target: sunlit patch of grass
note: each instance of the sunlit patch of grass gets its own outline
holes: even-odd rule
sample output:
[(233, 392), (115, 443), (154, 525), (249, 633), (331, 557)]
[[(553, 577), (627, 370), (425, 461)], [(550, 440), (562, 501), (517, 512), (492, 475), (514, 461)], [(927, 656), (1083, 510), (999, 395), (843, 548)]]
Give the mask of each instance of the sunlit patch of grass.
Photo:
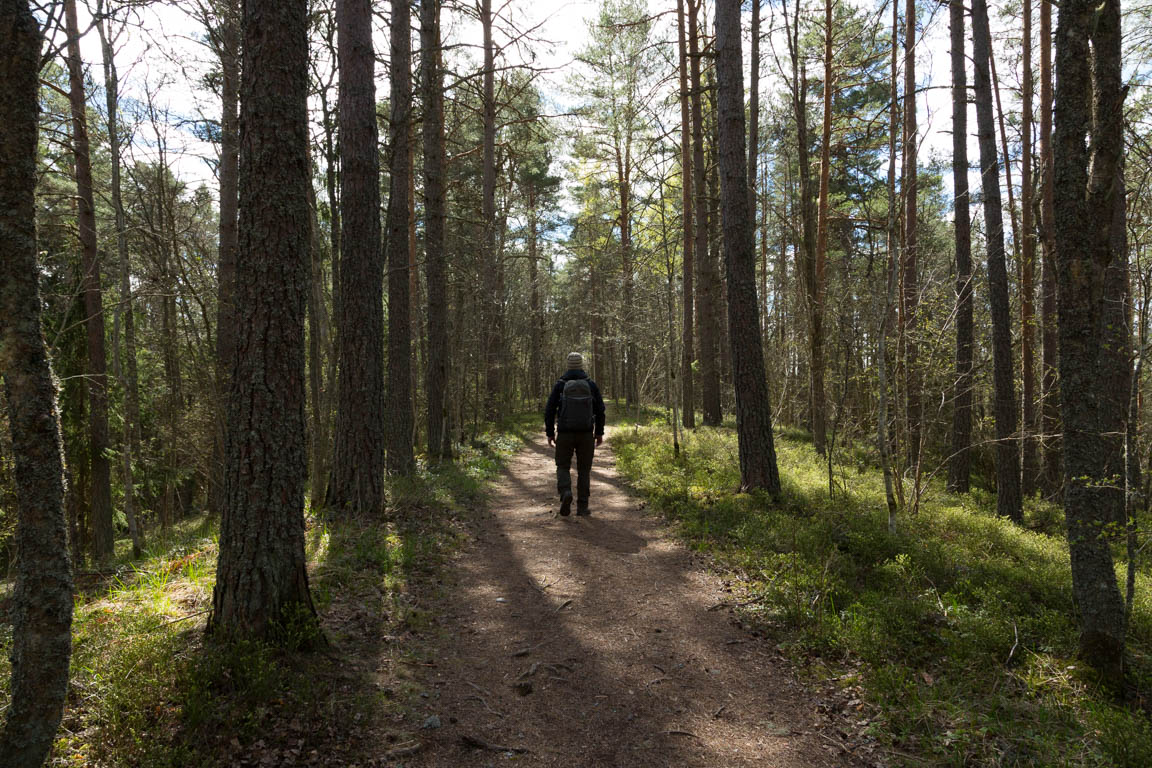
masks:
[[(403, 681), (383, 692), (376, 682), (375, 648), (386, 634), (424, 626), (429, 612), (409, 595), (414, 578), (432, 574), (452, 547), (465, 539), (465, 521), (482, 508), (489, 484), (535, 420), (518, 416), (505, 432), (486, 433), (459, 450), (455, 462), (421, 466), (415, 477), (390, 483), (386, 513), (370, 520), (343, 519), (317, 509), (306, 512), (306, 546), (313, 596), (329, 646), (323, 654), (297, 651), (316, 646), (315, 628), (306, 616), (283, 616), (280, 630), (288, 650), (249, 639), (224, 645), (204, 640), (203, 631), (212, 600), (218, 552), (218, 521), (206, 515), (181, 521), (164, 533), (149, 532), (142, 558), (132, 560), (130, 541), (118, 540), (115, 559), (106, 571), (77, 578), (70, 695), (53, 758), (58, 764), (124, 766), (214, 766), (234, 764), (248, 749), (274, 764), (292, 763), (299, 742), (320, 748), (336, 764), (349, 763), (334, 750), (355, 748), (354, 728), (368, 725), (375, 713), (400, 710), (415, 684)], [(9, 704), (11, 625), (0, 625), (0, 712)], [(401, 645), (388, 651), (401, 657), (415, 651)]]
[[(953, 497), (936, 481), (930, 482), (918, 515), (899, 517), (897, 534), (889, 534), (883, 483), (879, 470), (866, 466), (849, 467), (830, 495), (827, 468), (802, 432), (785, 432), (776, 442), (784, 490), (779, 502), (759, 493), (740, 494), (735, 436), (729, 428), (699, 428), (681, 436), (681, 454), (674, 456), (669, 430), (663, 425), (618, 431), (612, 439), (620, 470), (670, 519), (689, 546), (717, 554), (751, 603), (741, 610), (741, 619), (768, 632), (800, 663), (842, 675), (853, 672), (875, 714), (870, 726), (890, 747), (919, 754), (940, 765), (1066, 764), (1135, 766), (1152, 764), (1152, 729), (1141, 707), (1116, 704), (1075, 659), (1077, 637), (1066, 543), (1062, 536), (1062, 515), (1048, 503), (1029, 501), (1025, 528), (994, 516), (994, 499), (983, 493)], [(1130, 626), (1130, 676), (1138, 699), (1152, 681), (1152, 576), (1141, 568)]]

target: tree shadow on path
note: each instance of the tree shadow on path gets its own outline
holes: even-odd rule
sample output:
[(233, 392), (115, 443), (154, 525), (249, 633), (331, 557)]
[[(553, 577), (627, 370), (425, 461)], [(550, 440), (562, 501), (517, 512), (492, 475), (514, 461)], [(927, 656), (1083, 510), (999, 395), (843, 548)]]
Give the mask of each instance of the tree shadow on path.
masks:
[[(420, 699), (420, 719), (436, 715), (441, 727), (418, 731), (423, 750), (403, 760), (406, 766), (489, 766), (514, 758), (518, 764), (538, 766), (826, 766), (845, 764), (809, 730), (815, 706), (770, 648), (733, 625), (726, 612), (709, 610), (724, 598), (719, 580), (696, 567), (690, 554), (671, 540), (660, 520), (644, 515), (613, 469), (610, 449), (602, 448), (593, 489), (593, 517), (556, 517), (554, 465), (547, 445), (540, 438), (511, 460), (490, 505), (493, 515), (456, 563), (452, 579), (438, 605), (439, 637), (431, 643), (432, 665), (422, 675), (428, 697)], [(527, 750), (518, 754), (493, 747)]]

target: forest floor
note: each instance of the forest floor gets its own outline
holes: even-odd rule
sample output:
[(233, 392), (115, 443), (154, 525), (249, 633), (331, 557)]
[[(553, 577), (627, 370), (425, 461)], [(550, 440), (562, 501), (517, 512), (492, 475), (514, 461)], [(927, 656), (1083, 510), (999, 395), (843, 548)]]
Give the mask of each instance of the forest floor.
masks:
[[(421, 724), (409, 743), (414, 753), (402, 760), (405, 766), (489, 766), (507, 762), (537, 766), (821, 766), (875, 764), (874, 760), (857, 760), (838, 723), (844, 692), (799, 682), (772, 642), (743, 629), (732, 613), (733, 595), (705, 561), (674, 540), (665, 521), (647, 512), (618, 475), (608, 442), (599, 450), (594, 467), (591, 517), (559, 517), (552, 453), (540, 435), (507, 462), (473, 542), (459, 550), (427, 608), (438, 628), (425, 636), (429, 644), (417, 669), (425, 690), (411, 716)], [(394, 760), (409, 751), (402, 743), (386, 752)]]

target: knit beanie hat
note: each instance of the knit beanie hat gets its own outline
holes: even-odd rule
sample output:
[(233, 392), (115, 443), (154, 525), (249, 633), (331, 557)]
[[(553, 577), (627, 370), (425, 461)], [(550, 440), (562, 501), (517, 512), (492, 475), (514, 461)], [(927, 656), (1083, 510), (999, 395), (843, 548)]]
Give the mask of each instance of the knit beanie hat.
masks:
[(567, 366), (569, 370), (579, 369), (583, 369), (584, 363), (584, 359), (582, 354), (578, 352), (572, 352), (567, 357)]

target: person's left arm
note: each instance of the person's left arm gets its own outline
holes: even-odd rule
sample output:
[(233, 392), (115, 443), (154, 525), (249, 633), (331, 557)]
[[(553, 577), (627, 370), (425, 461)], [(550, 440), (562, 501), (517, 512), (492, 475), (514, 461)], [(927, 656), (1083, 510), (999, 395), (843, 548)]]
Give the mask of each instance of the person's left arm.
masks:
[(605, 429), (606, 415), (605, 405), (598, 387), (594, 382), (590, 382), (593, 395), (593, 403), (595, 419), (595, 435), (598, 446), (602, 441)]

